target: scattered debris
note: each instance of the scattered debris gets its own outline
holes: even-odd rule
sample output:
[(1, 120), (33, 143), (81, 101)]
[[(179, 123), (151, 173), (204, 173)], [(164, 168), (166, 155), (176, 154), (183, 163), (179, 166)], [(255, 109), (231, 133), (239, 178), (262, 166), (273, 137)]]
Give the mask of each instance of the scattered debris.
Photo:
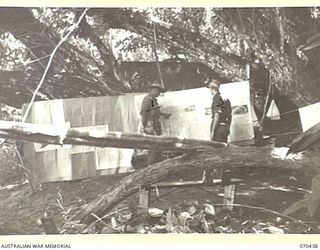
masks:
[(273, 149), (271, 153), (272, 158), (279, 158), (283, 160), (290, 160), (294, 161), (298, 160), (302, 160), (304, 157), (303, 158), (303, 153), (299, 153), (287, 155), (289, 148), (285, 147), (282, 147), (278, 148), (273, 148)]
[(270, 226), (266, 228), (268, 229), (270, 233), (275, 234), (284, 234), (284, 230), (280, 228), (278, 228), (274, 226)]
[[(146, 210), (144, 214), (136, 214), (137, 202), (137, 196), (132, 198), (132, 206), (126, 201), (105, 215), (93, 215), (96, 219), (89, 225), (75, 220), (74, 216), (98, 193), (107, 189), (116, 177), (106, 177), (69, 183), (53, 183), (36, 186), (36, 193), (32, 192), (23, 175), (11, 165), (4, 162), (1, 170), (2, 187), (9, 187), (0, 191), (3, 202), (1, 231), (4, 235), (12, 232), (16, 234), (30, 233), (35, 234), (48, 234), (52, 233), (65, 234), (103, 234), (126, 233), (226, 233), (275, 233), (279, 234), (296, 233), (319, 233), (317, 218), (308, 219), (306, 212), (310, 210), (313, 214), (319, 207), (319, 176), (313, 176), (312, 187), (308, 190), (310, 183), (303, 180), (300, 174), (295, 173), (296, 181), (288, 181), (293, 172), (287, 171), (282, 176), (275, 175), (264, 169), (258, 168), (241, 173), (245, 178), (247, 173), (258, 173), (255, 179), (248, 175), (248, 180), (244, 186), (239, 186), (239, 204), (234, 206), (234, 211), (227, 211), (222, 209), (222, 204), (216, 204), (222, 200), (217, 195), (223, 189), (206, 189), (203, 194), (193, 189), (188, 189), (184, 191), (173, 189), (176, 193), (169, 191), (170, 195), (153, 193), (152, 201), (153, 207)], [(295, 218), (289, 216), (284, 211), (289, 203), (291, 204), (304, 196), (309, 198), (300, 202), (291, 212)], [(267, 197), (272, 198), (270, 204), (260, 203), (263, 199)], [(261, 192), (261, 185), (263, 190), (273, 188), (280, 191)], [(197, 197), (200, 201), (193, 201), (191, 197)], [(19, 182), (24, 185), (12, 187)], [(17, 209), (12, 217), (12, 209)], [(287, 193), (290, 189), (295, 191), (291, 193)], [(15, 178), (7, 178), (15, 174)], [(311, 222), (300, 221), (297, 219), (306, 220)], [(20, 201), (17, 207), (16, 199)], [(258, 204), (262, 207), (253, 207)], [(281, 201), (286, 201), (285, 206)], [(263, 173), (268, 174), (266, 178)], [(306, 180), (310, 181), (308, 175)]]
[(148, 208), (148, 214), (152, 217), (161, 217), (163, 215), (164, 211), (160, 209), (156, 208)]
[[(277, 216), (270, 220), (256, 219), (248, 219), (244, 220), (242, 217), (245, 208), (240, 208), (235, 211), (231, 211), (220, 209), (219, 204), (214, 205), (206, 203), (193, 202), (190, 206), (180, 205), (175, 208), (170, 207), (166, 210), (155, 208), (149, 208), (145, 214), (139, 214), (140, 218), (133, 220), (132, 215), (118, 213), (112, 217), (109, 223), (104, 222), (102, 228), (98, 229), (99, 227), (94, 223), (86, 227), (81, 226), (81, 224), (73, 225), (73, 229), (80, 233), (98, 233), (102, 234), (115, 233), (136, 233), (140, 234), (159, 233), (251, 233), (260, 234), (264, 233), (279, 234), (289, 233), (292, 226), (303, 226), (302, 222), (289, 220), (285, 217)], [(304, 225), (304, 232), (310, 231), (311, 227)], [(78, 230), (82, 228), (83, 232)]]
[(205, 213), (212, 216), (216, 215), (216, 214), (215, 210), (213, 206), (209, 204), (204, 204), (205, 208)]

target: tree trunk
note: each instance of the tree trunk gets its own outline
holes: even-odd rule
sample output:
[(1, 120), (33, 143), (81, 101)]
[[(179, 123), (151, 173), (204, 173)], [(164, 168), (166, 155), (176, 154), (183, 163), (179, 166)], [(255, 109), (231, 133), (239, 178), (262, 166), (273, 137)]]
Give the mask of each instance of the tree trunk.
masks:
[(110, 191), (104, 194), (100, 194), (97, 198), (88, 204), (86, 208), (76, 215), (73, 219), (82, 223), (88, 224), (97, 219), (91, 213), (101, 217), (108, 212), (122, 201), (139, 190), (140, 187), (151, 185), (163, 180), (170, 175), (172, 176), (179, 172), (191, 169), (218, 168), (224, 167), (233, 168), (248, 166), (255, 166), (301, 170), (320, 173), (319, 155), (310, 153), (305, 157), (299, 161), (285, 160), (272, 157), (272, 147), (230, 147), (226, 148), (199, 150), (179, 157), (155, 164), (144, 169), (137, 171), (121, 180), (119, 184), (110, 188)]
[(126, 148), (152, 150), (173, 151), (178, 151), (183, 152), (210, 147), (219, 148), (228, 146), (226, 143), (202, 140), (190, 139), (181, 139), (176, 137), (162, 136), (157, 136), (138, 134), (134, 134), (118, 132), (110, 132), (92, 129), (84, 132), (75, 128), (69, 129), (66, 127), (53, 125), (49, 125), (26, 123), (16, 122), (0, 121), (0, 138), (10, 139), (47, 144), (63, 145), (63, 144), (91, 146), (98, 147), (105, 147)]
[(108, 193), (100, 195), (94, 200), (88, 204), (86, 208), (76, 215), (74, 219), (87, 224), (96, 219), (92, 213), (98, 216), (102, 216), (128, 197), (139, 190), (140, 187), (151, 185), (163, 180), (167, 177), (186, 170), (196, 169), (221, 168), (225, 167), (232, 168), (251, 166), (281, 168), (295, 170), (302, 170), (320, 174), (320, 164), (318, 153), (307, 153), (303, 159), (293, 161), (288, 159), (284, 160), (275, 157), (272, 147), (226, 147), (225, 143), (214, 142), (210, 141), (186, 139), (180, 139), (175, 137), (153, 136), (137, 134), (128, 134), (117, 132), (109, 132), (94, 130), (83, 131), (50, 125), (42, 125), (25, 123), (0, 121), (0, 138), (5, 138), (49, 144), (64, 144), (83, 145), (101, 147), (107, 147), (130, 148), (186, 152), (182, 156), (155, 164), (134, 173), (121, 180), (119, 184), (112, 187)]

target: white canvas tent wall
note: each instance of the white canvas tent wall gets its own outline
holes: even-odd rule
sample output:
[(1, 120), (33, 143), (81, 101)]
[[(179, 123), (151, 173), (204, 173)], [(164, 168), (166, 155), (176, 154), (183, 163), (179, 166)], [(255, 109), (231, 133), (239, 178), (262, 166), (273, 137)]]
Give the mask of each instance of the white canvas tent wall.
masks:
[(318, 115), (320, 112), (320, 102), (310, 105), (306, 106), (299, 109), (300, 120), (301, 122), (303, 132), (307, 131), (307, 130), (315, 125), (320, 122), (320, 116)]
[[(212, 96), (207, 88), (188, 89), (187, 90), (168, 92), (157, 98), (162, 111), (172, 114), (169, 120), (162, 120), (163, 134), (168, 135), (186, 138), (191, 138), (207, 140), (209, 139), (209, 131), (212, 117), (211, 110)], [(233, 111), (232, 121), (230, 131), (229, 142), (236, 144), (252, 144), (254, 141), (253, 118), (255, 115), (250, 102), (250, 88), (248, 80), (241, 82), (235, 82), (221, 85), (220, 90), (222, 97), (228, 98), (231, 103)], [(138, 105), (136, 105), (137, 111), (136, 109), (137, 114), (144, 96), (139, 95), (135, 97)]]
[[(122, 96), (82, 98), (35, 102), (28, 117), (27, 122), (42, 124), (53, 124), (86, 129), (91, 128), (132, 133), (137, 133), (139, 125), (139, 112), (142, 100), (145, 94), (127, 94)], [(24, 143), (24, 150), (25, 165), (30, 169), (30, 175), (34, 183), (79, 179), (101, 175), (132, 171), (131, 164), (132, 149), (99, 148), (79, 146), (55, 146), (49, 145), (43, 148), (40, 144)], [(164, 135), (168, 135), (188, 138), (209, 139), (209, 130), (211, 119), (211, 109), (212, 97), (207, 88), (194, 89), (171, 92), (166, 93), (158, 98), (163, 112), (172, 113), (171, 119), (162, 121)], [(239, 83), (222, 84), (221, 89), (222, 95), (230, 99), (233, 109), (233, 118), (229, 141), (239, 143), (250, 143), (254, 139), (252, 120), (252, 113), (250, 101), (249, 82), (237, 82)]]
[[(40, 144), (24, 143), (24, 158), (26, 166), (30, 169), (31, 177), (34, 183), (38, 183), (86, 178), (98, 175), (128, 172), (132, 170), (131, 165), (131, 156), (134, 150), (126, 149), (100, 148), (81, 146), (65, 146), (63, 147), (50, 145), (42, 148)], [(82, 98), (35, 102), (27, 119), (27, 122), (42, 124), (68, 125), (72, 128), (92, 128), (116, 131), (136, 132), (138, 122), (134, 107), (134, 95), (125, 95), (127, 96)]]

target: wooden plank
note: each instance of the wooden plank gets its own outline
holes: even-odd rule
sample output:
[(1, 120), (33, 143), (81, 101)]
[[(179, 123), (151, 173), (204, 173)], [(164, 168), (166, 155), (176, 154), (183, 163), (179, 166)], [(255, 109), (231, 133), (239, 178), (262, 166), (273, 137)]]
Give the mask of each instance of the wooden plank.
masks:
[[(233, 184), (238, 184), (243, 182), (243, 179), (235, 178), (231, 178), (230, 183)], [(223, 181), (220, 179), (214, 179), (213, 182), (214, 185), (223, 185)]]
[[(162, 182), (157, 183), (150, 186), (150, 188), (157, 187), (157, 188), (170, 187), (174, 187), (193, 186), (197, 186), (206, 184), (207, 185), (222, 185), (222, 180), (220, 179), (213, 179), (211, 183), (205, 183), (204, 180), (200, 180), (182, 181)], [(235, 184), (243, 182), (243, 180), (241, 179), (236, 178), (232, 178), (231, 181), (232, 184)]]
[(201, 180), (197, 180), (199, 181), (185, 181), (167, 182), (162, 182), (151, 185), (150, 188), (157, 187), (157, 188), (170, 187), (176, 187), (193, 186), (197, 186), (202, 185), (205, 183)]

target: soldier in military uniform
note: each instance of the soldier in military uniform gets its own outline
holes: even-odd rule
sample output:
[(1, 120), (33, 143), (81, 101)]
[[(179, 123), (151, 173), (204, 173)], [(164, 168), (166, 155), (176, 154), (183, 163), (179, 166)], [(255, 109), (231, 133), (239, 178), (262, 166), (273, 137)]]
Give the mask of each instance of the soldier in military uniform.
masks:
[[(232, 119), (232, 115), (231, 104), (229, 100), (221, 97), (219, 90), (220, 86), (219, 82), (215, 80), (211, 80), (207, 86), (213, 96), (212, 107), (211, 105), (212, 116), (212, 120), (210, 128), (210, 140), (219, 142), (223, 142), (228, 143), (228, 136), (230, 132), (230, 127)], [(231, 171), (227, 167), (222, 170), (222, 185), (226, 186), (230, 185), (231, 179)]]
[[(141, 107), (140, 115), (141, 115), (142, 132), (149, 135), (161, 135), (162, 133), (160, 121), (160, 117), (162, 116), (167, 119), (172, 115), (160, 112), (160, 107), (157, 101), (157, 97), (159, 96), (161, 92), (165, 92), (164, 88), (158, 83), (154, 83), (150, 86), (150, 90), (149, 94), (144, 97)], [(148, 165), (158, 162), (161, 158), (161, 151), (150, 150), (147, 157)]]
[(227, 139), (230, 132), (230, 128), (232, 117), (231, 102), (227, 99), (223, 99), (219, 91), (220, 86), (218, 81), (212, 80), (207, 86), (210, 90), (211, 94), (213, 95), (213, 99), (211, 108), (212, 114), (212, 120), (210, 128), (210, 140), (214, 141), (223, 142), (227, 143)]

